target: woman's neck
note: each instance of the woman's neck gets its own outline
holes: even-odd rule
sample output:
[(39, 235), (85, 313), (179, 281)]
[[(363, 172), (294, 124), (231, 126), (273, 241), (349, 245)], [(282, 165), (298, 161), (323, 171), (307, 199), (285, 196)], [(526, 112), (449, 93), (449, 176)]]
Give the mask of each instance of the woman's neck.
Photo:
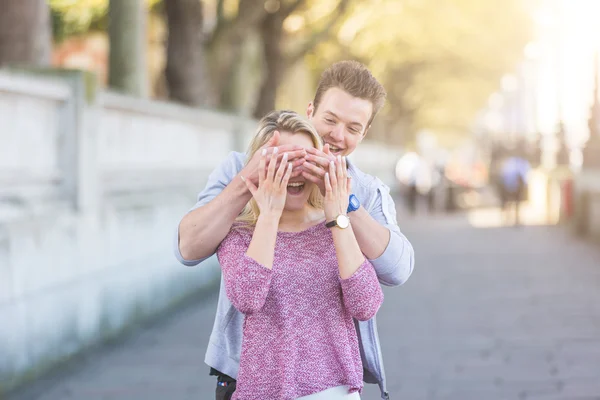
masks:
[(302, 230), (310, 226), (314, 225), (323, 220), (324, 214), (322, 210), (316, 209), (308, 205), (306, 205), (303, 209), (290, 211), (284, 210), (280, 219), (279, 226), (281, 230)]

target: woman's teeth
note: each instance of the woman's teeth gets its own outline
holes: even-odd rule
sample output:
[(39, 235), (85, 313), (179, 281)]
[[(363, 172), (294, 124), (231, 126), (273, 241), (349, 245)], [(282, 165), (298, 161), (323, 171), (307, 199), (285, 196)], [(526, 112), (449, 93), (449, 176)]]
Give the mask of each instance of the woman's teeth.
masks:
[(304, 183), (302, 182), (295, 182), (291, 183), (288, 183), (287, 187), (288, 193), (294, 195), (299, 194), (303, 191), (304, 185)]

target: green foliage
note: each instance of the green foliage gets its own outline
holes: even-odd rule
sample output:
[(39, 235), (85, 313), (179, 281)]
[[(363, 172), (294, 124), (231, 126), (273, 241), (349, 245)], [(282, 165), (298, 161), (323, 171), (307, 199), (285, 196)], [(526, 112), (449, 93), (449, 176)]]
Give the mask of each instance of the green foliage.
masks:
[(106, 28), (107, 18), (106, 19), (108, 0), (49, 0), (52, 14), (53, 37), (59, 42), (71, 36), (79, 35), (87, 32), (91, 30), (102, 30)]
[[(90, 31), (106, 30), (108, 23), (108, 10), (109, 0), (48, 0), (51, 9), (52, 17), (53, 35), (55, 40), (59, 42), (69, 37), (84, 34)], [(146, 0), (147, 7), (151, 10), (155, 10), (160, 4), (162, 0)]]
[[(285, 68), (293, 67), (297, 59), (304, 60), (304, 66), (311, 72), (312, 82), (283, 82), (278, 95), (288, 104), (297, 100), (306, 103), (306, 92), (298, 89), (301, 84), (313, 90), (321, 72), (333, 62), (343, 59), (355, 59), (366, 63), (388, 91), (388, 103), (377, 120), (385, 138), (390, 139), (395, 134), (400, 142), (422, 129), (428, 129), (443, 135), (467, 134), (476, 114), (484, 105), (491, 92), (497, 89), (502, 75), (512, 70), (523, 55), (523, 48), (531, 38), (533, 0), (368, 0), (267, 0), (268, 5), (260, 0), (204, 0), (206, 15), (216, 15), (216, 37), (227, 37), (226, 31), (233, 33), (231, 41), (218, 42), (217, 54), (222, 55), (235, 50), (233, 43), (244, 43), (260, 31), (263, 17), (251, 18), (250, 11), (263, 10), (263, 5), (274, 10), (293, 9), (283, 22), (281, 57)], [(49, 0), (53, 12), (55, 39), (59, 39), (93, 30), (106, 28), (108, 0)], [(213, 71), (229, 70), (232, 62), (209, 56)], [(263, 49), (259, 46), (247, 46), (253, 52), (249, 59), (264, 59)], [(243, 85), (248, 93), (258, 92), (254, 80), (245, 79)], [(161, 0), (146, 0), (150, 9), (156, 11), (161, 5)], [(211, 74), (210, 79), (217, 82), (230, 80), (228, 73), (221, 81)], [(348, 5), (348, 9), (336, 15), (342, 4)], [(300, 91), (302, 99), (291, 99)]]
[(337, 32), (337, 37), (319, 46), (306, 61), (317, 73), (336, 60), (344, 58), (358, 59), (366, 63), (388, 90), (388, 106), (382, 111), (382, 119), (389, 122), (389, 126), (401, 124), (404, 128), (403, 135), (412, 134), (421, 129), (429, 129), (441, 133), (467, 132), (477, 111), (481, 109), (491, 92), (497, 88), (502, 74), (511, 71), (522, 56), (524, 47), (531, 35), (530, 11), (525, 0), (455, 0), (451, 2), (441, 2), (437, 0), (379, 0), (370, 2), (354, 2), (352, 13)]

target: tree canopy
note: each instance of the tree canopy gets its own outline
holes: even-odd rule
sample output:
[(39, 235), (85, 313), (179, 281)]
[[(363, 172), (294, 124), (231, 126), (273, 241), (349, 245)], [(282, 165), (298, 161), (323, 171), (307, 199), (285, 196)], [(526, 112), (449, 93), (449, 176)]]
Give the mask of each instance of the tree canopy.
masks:
[(354, 2), (352, 11), (341, 26), (334, 38), (318, 46), (307, 58), (316, 74), (336, 59), (355, 58), (365, 62), (382, 82), (388, 93), (388, 104), (380, 117), (380, 135), (395, 142), (394, 135), (409, 137), (419, 130), (426, 129), (446, 135), (465, 134), (476, 114), (485, 104), (488, 97), (498, 86), (503, 74), (513, 69), (531, 35), (530, 4), (520, 0), (488, 0), (484, 1), (458, 0), (447, 2), (432, 0), (380, 0), (371, 2)]
[[(498, 86), (503, 74), (513, 69), (532, 33), (531, 15), (535, 0), (455, 0), (448, 2), (432, 0), (274, 0), (198, 0), (205, 10), (197, 20), (202, 26), (193, 32), (202, 32), (203, 39), (196, 43), (204, 48), (199, 54), (208, 68), (202, 68), (203, 76), (187, 73), (188, 79), (203, 79), (213, 87), (205, 89), (216, 99), (211, 103), (222, 109), (235, 111), (242, 108), (258, 117), (272, 107), (305, 105), (312, 93), (321, 72), (333, 62), (343, 59), (356, 59), (367, 64), (388, 91), (388, 103), (376, 121), (371, 136), (391, 142), (406, 142), (420, 130), (426, 129), (447, 137), (467, 134), (476, 114), (485, 104), (488, 97)], [(105, 30), (108, 0), (50, 0), (54, 18), (54, 33), (57, 40), (93, 29)], [(160, 10), (161, 0), (145, 0), (150, 8)]]

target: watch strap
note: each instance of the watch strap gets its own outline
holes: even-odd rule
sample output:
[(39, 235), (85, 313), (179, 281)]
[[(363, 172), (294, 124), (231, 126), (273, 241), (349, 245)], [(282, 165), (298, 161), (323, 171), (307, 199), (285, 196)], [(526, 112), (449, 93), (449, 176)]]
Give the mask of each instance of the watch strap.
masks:
[[(360, 209), (360, 202), (359, 202), (357, 197), (353, 194), (350, 194), (349, 199), (348, 207), (347, 209), (347, 213), (349, 213), (358, 210), (359, 207)], [(359, 205), (355, 207), (353, 204), (353, 200), (354, 198)]]
[(327, 222), (325, 226), (328, 228), (331, 228), (337, 226), (337, 220), (335, 219), (329, 222)]

